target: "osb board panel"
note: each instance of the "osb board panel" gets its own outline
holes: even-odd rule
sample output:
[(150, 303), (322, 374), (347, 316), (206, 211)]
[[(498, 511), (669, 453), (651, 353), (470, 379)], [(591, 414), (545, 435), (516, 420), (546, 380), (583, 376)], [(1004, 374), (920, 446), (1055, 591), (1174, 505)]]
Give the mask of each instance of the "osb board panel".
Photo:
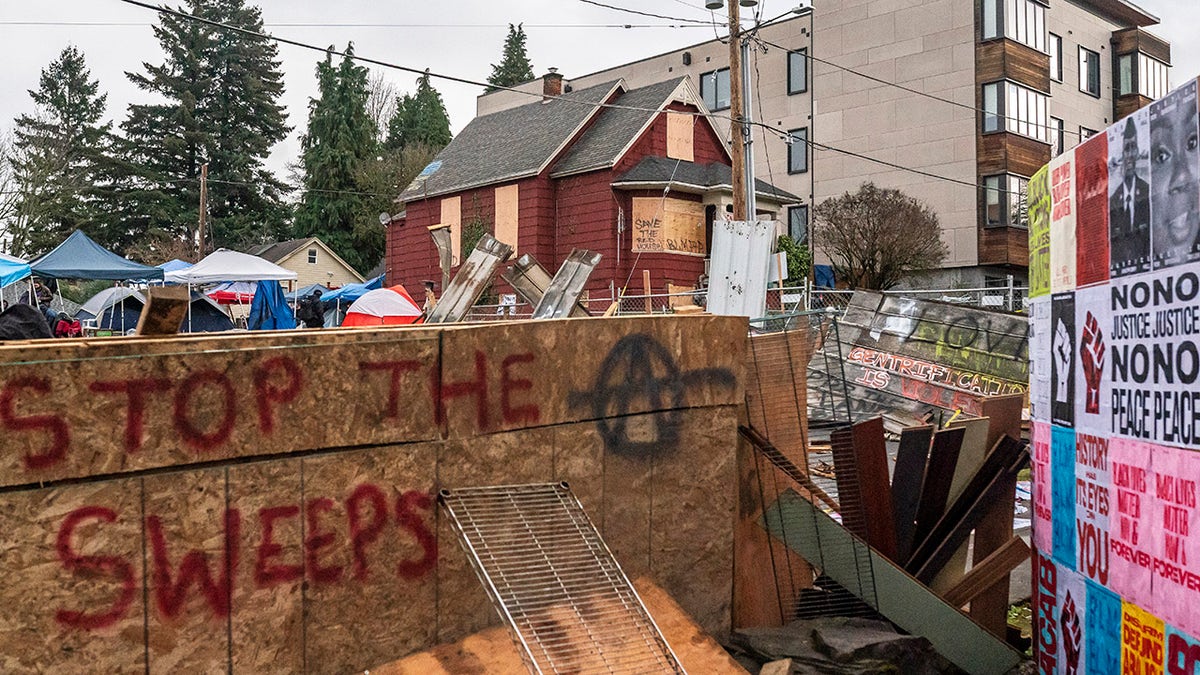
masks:
[(331, 673), (351, 672), (427, 646), (435, 641), (438, 564), (442, 547), (435, 537), (436, 504), (433, 497), (437, 456), (440, 444), (416, 444), (399, 447), (336, 454), (303, 459), (303, 489), (305, 505), (306, 569), (304, 654), (308, 672)]
[[(554, 480), (554, 443), (556, 429), (542, 428), (447, 442), (439, 445), (438, 484), (440, 488), (449, 489), (507, 484), (548, 483)], [(458, 537), (444, 512), (439, 509), (437, 531), (439, 557), (437, 573), (437, 642), (447, 642), (499, 623), (499, 617), (469, 562)]]
[(145, 584), (150, 610), (146, 612), (149, 672), (165, 673), (205, 671), (228, 660), (232, 586), (229, 573), (237, 568), (233, 559), (241, 553), (240, 510), (227, 509), (227, 469), (217, 468), (166, 475), (147, 476), (144, 480), (143, 500), (145, 515), (143, 538), (150, 571)]
[(140, 506), (141, 498), (140, 479), (129, 479), (41, 491), (10, 494), (0, 499), (0, 526), (6, 537), (0, 549), (0, 607), (0, 672), (30, 672), (55, 668), (62, 672), (142, 673), (146, 670), (142, 589), (143, 569)]
[[(444, 427), (450, 439), (484, 433), (621, 416), (646, 412), (740, 403), (747, 321), (732, 317), (690, 316), (664, 321), (659, 317), (633, 317), (616, 321), (609, 319), (570, 319), (553, 321), (511, 322), (489, 326), (484, 334), (477, 327), (451, 328), (443, 333), (441, 398)], [(629, 454), (659, 442), (672, 442), (672, 438), (633, 438), (613, 425), (605, 438)]]
[[(370, 672), (379, 675), (458, 675), (466, 673), (511, 673), (524, 672), (526, 668), (511, 634), (506, 628), (496, 627), (467, 637), (459, 642), (440, 645), (430, 650), (411, 655), (400, 660), (370, 668)], [(701, 675), (735, 675), (747, 672), (674, 601), (669, 594), (646, 578), (638, 578), (633, 583), (645, 606), (686, 672)]]
[[(136, 340), (72, 349), (53, 345), (44, 354), (35, 349), (0, 350), (0, 430), (4, 435), (4, 452), (0, 454), (0, 485), (17, 485), (68, 478), (113, 474), (232, 458), (373, 443), (432, 440), (437, 432), (434, 416), (438, 351), (438, 333), (423, 331), (380, 331), (373, 339), (288, 343), (282, 339), (226, 338), (215, 340), (146, 341), (145, 351)], [(337, 414), (328, 414), (329, 401), (337, 401)]]
[(805, 467), (808, 443), (807, 434), (807, 368), (811, 357), (812, 341), (807, 326), (794, 330), (752, 336), (748, 338), (746, 377), (746, 403), (750, 424), (795, 464)]

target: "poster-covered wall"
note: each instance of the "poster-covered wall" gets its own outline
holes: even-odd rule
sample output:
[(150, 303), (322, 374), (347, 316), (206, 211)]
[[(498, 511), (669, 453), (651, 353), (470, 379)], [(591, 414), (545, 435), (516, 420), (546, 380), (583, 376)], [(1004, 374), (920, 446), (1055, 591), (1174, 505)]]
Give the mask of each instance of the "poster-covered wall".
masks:
[(1034, 479), (1035, 607), (1039, 670), (1044, 673), (1200, 673), (1200, 429), (1200, 118), (1197, 107), (1197, 81), (1192, 81), (1053, 160), (1030, 180), (1030, 308), (1030, 368)]

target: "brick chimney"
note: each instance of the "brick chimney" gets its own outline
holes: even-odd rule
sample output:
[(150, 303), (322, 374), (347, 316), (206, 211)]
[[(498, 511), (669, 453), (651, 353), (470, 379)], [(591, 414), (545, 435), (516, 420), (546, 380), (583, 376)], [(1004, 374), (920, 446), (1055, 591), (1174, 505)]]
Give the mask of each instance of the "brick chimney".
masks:
[(562, 86), (563, 76), (557, 72), (557, 68), (548, 68), (549, 72), (543, 76), (543, 102), (547, 101), (554, 97), (562, 95), (563, 84)]

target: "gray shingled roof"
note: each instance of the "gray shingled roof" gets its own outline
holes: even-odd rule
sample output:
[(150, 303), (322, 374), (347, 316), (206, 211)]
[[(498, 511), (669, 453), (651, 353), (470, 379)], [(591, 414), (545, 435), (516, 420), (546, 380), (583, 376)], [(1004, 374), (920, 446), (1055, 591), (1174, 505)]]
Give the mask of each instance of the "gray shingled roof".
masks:
[(571, 148), (564, 155), (551, 171), (552, 177), (609, 167), (619, 159), (619, 153), (626, 148), (651, 119), (656, 116), (668, 97), (680, 84), (684, 77), (666, 81), (633, 90), (621, 95), (614, 103), (620, 107), (607, 109)]
[(565, 94), (561, 98), (545, 102), (539, 101), (475, 118), (438, 155), (435, 161), (441, 161), (441, 167), (421, 182), (415, 181), (400, 195), (399, 200), (405, 202), (421, 198), (454, 192), (536, 174), (581, 125), (600, 108), (595, 105), (603, 102), (619, 81), (613, 81)]
[[(720, 186), (732, 186), (732, 170), (730, 166), (719, 163), (701, 164), (661, 157), (646, 157), (635, 166), (618, 177), (611, 183), (615, 187), (634, 187), (634, 184), (645, 183), (660, 185), (670, 182), (675, 184), (694, 186), (698, 188), (710, 189)], [(760, 180), (756, 180), (756, 190), (758, 194), (786, 203), (801, 203), (803, 199)]]
[(310, 240), (310, 238), (302, 238), (261, 245), (250, 250), (249, 254), (262, 258), (272, 263), (276, 263), (295, 251)]

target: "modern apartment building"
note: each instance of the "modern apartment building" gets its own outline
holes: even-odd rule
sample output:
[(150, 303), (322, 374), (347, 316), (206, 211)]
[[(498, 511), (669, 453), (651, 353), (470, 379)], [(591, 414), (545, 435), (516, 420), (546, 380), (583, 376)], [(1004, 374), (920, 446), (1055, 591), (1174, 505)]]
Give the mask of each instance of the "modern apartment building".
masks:
[[(1145, 30), (1159, 22), (1156, 16), (1126, 0), (815, 0), (814, 6), (791, 18), (759, 28), (750, 63), (753, 118), (781, 130), (778, 134), (759, 129), (755, 134), (754, 155), (758, 177), (807, 201), (788, 210), (788, 229), (795, 237), (810, 241), (820, 263), (822, 255), (819, 233), (814, 236), (809, 216), (812, 205), (872, 181), (880, 186), (896, 188), (929, 204), (938, 215), (949, 254), (944, 266), (914, 282), (929, 287), (975, 286), (1027, 278), (1027, 238), (1023, 192), (1028, 178), (1051, 157), (1168, 91), (1170, 45)], [(729, 115), (729, 46), (717, 39), (565, 81), (569, 87), (581, 88), (620, 77), (634, 88), (685, 74), (694, 79), (710, 112)], [(527, 102), (529, 97), (512, 91), (479, 96), (477, 114), (484, 115)], [(540, 78), (520, 87), (541, 94)]]

